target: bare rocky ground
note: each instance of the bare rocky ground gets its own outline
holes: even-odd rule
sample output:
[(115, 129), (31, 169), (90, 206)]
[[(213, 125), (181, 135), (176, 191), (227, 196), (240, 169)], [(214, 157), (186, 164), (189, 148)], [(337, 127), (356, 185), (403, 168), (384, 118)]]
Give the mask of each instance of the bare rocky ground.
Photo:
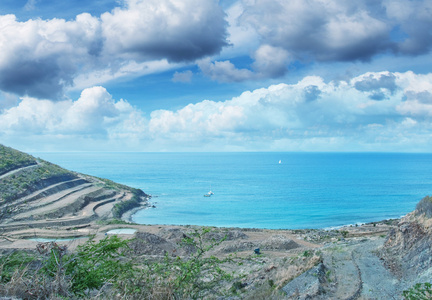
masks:
[[(238, 279), (232, 286), (234, 294), (227, 299), (402, 299), (402, 292), (417, 282), (430, 281), (432, 270), (431, 248), (432, 234), (432, 219), (412, 213), (401, 220), (386, 221), (355, 227), (348, 227), (337, 230), (276, 230), (225, 228), (214, 228), (205, 237), (207, 242), (225, 240), (207, 254), (221, 258), (234, 257), (236, 264), (225, 264), (226, 269), (235, 273)], [(67, 246), (71, 251), (91, 236), (102, 240), (110, 229), (131, 228), (137, 231), (133, 234), (120, 234), (122, 238), (130, 239), (135, 238), (131, 245), (134, 255), (146, 257), (181, 256), (187, 255), (190, 250), (180, 246), (180, 240), (201, 227), (193, 226), (150, 226), (127, 223), (107, 225), (113, 220), (112, 209), (115, 204), (132, 198), (131, 190), (118, 188), (112, 189), (97, 178), (76, 174), (75, 178), (66, 177), (16, 199), (14, 213), (1, 221), (0, 252), (7, 252), (17, 249), (34, 251), (39, 241), (30, 240), (34, 238), (46, 238)], [(38, 166), (25, 166), (2, 175), (0, 180)], [(253, 252), (259, 248), (260, 254)]]
[[(396, 226), (381, 224), (375, 227), (368, 225), (360, 227), (329, 231), (319, 230), (275, 230), (224, 228), (214, 228), (210, 234), (205, 237), (207, 241), (226, 239), (208, 254), (221, 258), (234, 257), (238, 263), (226, 266), (227, 270), (234, 272), (240, 278), (237, 294), (228, 299), (401, 299), (402, 291), (413, 285), (412, 281), (403, 280), (386, 268), (384, 261), (377, 255), (388, 237), (385, 233)], [(119, 234), (126, 239), (136, 238), (131, 245), (134, 255), (146, 257), (162, 257), (166, 254), (177, 256), (187, 255), (188, 250), (178, 246), (181, 239), (200, 227), (194, 226), (166, 226), (126, 224), (118, 225), (102, 225), (95, 222), (78, 226), (61, 226), (57, 225), (48, 227), (16, 230), (8, 232), (0, 243), (0, 249), (35, 249), (38, 242), (27, 239), (33, 237), (56, 238), (58, 244), (66, 244), (71, 251), (78, 245), (84, 243), (89, 235), (95, 235), (96, 239), (103, 239), (109, 230), (120, 228), (136, 228), (136, 234)], [(68, 242), (61, 239), (69, 237), (79, 238)], [(260, 255), (253, 253), (256, 248), (260, 249)]]

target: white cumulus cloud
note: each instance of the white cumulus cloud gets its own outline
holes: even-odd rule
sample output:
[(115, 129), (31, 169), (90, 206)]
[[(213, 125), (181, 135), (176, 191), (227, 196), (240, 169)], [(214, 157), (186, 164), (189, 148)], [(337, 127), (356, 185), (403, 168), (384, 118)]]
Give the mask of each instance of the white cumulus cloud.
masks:
[(196, 0), (145, 0), (124, 0), (122, 6), (98, 16), (93, 16), (87, 13), (79, 14), (74, 20), (54, 19), (44, 20), (38, 19), (21, 22), (13, 15), (0, 15), (0, 90), (22, 96), (27, 96), (35, 98), (61, 100), (66, 89), (74, 86), (76, 82), (81, 85), (89, 78), (91, 83), (95, 84), (123, 76), (138, 75), (167, 69), (167, 63), (175, 66), (177, 62), (188, 62), (218, 53), (227, 45), (227, 38), (225, 15), (222, 9), (215, 0), (204, 1)]
[[(237, 97), (224, 101), (205, 100), (176, 110), (155, 110), (146, 118), (143, 112), (132, 106), (125, 100), (114, 100), (105, 88), (98, 86), (86, 89), (76, 101), (68, 100), (56, 102), (23, 97), (18, 105), (4, 110), (0, 115), (1, 137), (6, 140), (18, 135), (23, 139), (36, 137), (59, 136), (68, 137), (71, 141), (85, 138), (91, 141), (99, 140), (102, 148), (112, 145), (133, 145), (135, 150), (191, 150), (195, 149), (218, 150), (257, 150), (360, 151), (364, 150), (379, 151), (427, 151), (432, 145), (432, 74), (399, 73), (387, 72), (364, 73), (348, 81), (326, 81), (318, 76), (308, 76), (294, 84), (281, 83), (264, 88), (244, 92)], [(375, 93), (383, 93), (379, 98)]]
[(90, 88), (84, 90), (79, 99), (75, 101), (69, 100), (60, 101), (40, 100), (33, 98), (24, 97), (18, 106), (6, 109), (0, 115), (0, 126), (5, 135), (61, 135), (68, 135), (73, 136), (86, 135), (96, 137), (103, 136), (107, 137), (113, 132), (118, 132), (117, 127), (121, 127), (126, 133), (129, 129), (129, 126), (134, 126), (134, 123), (141, 123), (145, 120), (141, 113), (135, 110), (129, 103), (123, 100), (115, 101), (107, 91), (102, 87), (98, 86)]

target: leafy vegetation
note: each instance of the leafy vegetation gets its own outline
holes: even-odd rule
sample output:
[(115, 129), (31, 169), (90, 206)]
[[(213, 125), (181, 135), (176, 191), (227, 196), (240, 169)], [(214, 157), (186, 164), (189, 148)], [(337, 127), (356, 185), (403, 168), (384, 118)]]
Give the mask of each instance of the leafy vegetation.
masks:
[(71, 291), (77, 295), (85, 295), (86, 291), (101, 288), (105, 283), (116, 279), (129, 273), (131, 269), (131, 263), (121, 262), (121, 257), (124, 257), (124, 252), (127, 247), (127, 240), (122, 240), (116, 236), (110, 236), (96, 243), (93, 239), (79, 247), (77, 252), (67, 257), (65, 264), (66, 268), (66, 275), (70, 277), (71, 283)]
[(425, 300), (432, 299), (432, 284), (430, 283), (418, 283), (414, 285), (414, 286), (407, 290), (403, 292), (404, 299), (409, 300)]
[(120, 219), (124, 212), (140, 206), (142, 201), (142, 197), (147, 195), (145, 193), (138, 189), (131, 189), (133, 195), (130, 200), (123, 201), (118, 203), (114, 205), (112, 211), (114, 218), (116, 218)]
[(0, 144), (0, 175), (8, 172), (12, 170), (26, 166), (37, 164), (35, 158), (27, 154), (13, 149)]
[(127, 225), (136, 224), (138, 223), (130, 222), (120, 219), (101, 219), (96, 221), (96, 223), (99, 225)]
[(34, 168), (26, 170), (25, 172), (19, 172), (10, 176), (0, 179), (0, 200), (9, 201), (17, 198), (24, 194), (28, 194), (38, 189), (48, 186), (51, 181), (60, 180), (60, 178), (64, 179), (64, 176), (68, 177), (71, 179), (76, 178), (75, 174), (60, 167), (54, 164), (41, 160), (41, 164)]
[(0, 283), (6, 283), (10, 282), (15, 272), (19, 272), (23, 270), (28, 264), (34, 260), (34, 257), (24, 252), (19, 252), (17, 251), (5, 256), (0, 257)]
[(184, 248), (194, 249), (194, 251), (190, 256), (184, 257), (173, 257), (166, 254), (162, 260), (158, 261), (145, 260), (144, 262), (132, 277), (125, 278), (119, 287), (120, 294), (127, 295), (133, 295), (138, 299), (202, 299), (211, 292), (213, 296), (217, 294), (223, 295), (230, 292), (227, 290), (221, 290), (220, 286), (221, 281), (229, 281), (234, 277), (223, 269), (223, 264), (232, 261), (229, 259), (222, 260), (213, 256), (207, 256), (206, 254), (217, 245), (219, 245), (224, 239), (217, 241), (214, 240), (208, 243), (204, 242), (205, 235), (211, 231), (210, 227), (200, 230), (196, 230), (189, 236), (184, 238), (181, 243)]
[(136, 259), (128, 246), (129, 241), (120, 239), (116, 236), (109, 236), (97, 242), (93, 239), (78, 247), (76, 251), (69, 253), (66, 246), (60, 246), (53, 242), (39, 244), (37, 248), (39, 256), (32, 256), (26, 255), (22, 252), (15, 252), (1, 258), (0, 263), (1, 271), (0, 296), (13, 296), (26, 299), (84, 298), (97, 294), (104, 299), (200, 299), (207, 295), (225, 294), (230, 292), (217, 288), (222, 280), (232, 280), (232, 275), (223, 270), (223, 264), (229, 260), (222, 260), (206, 254), (224, 240), (218, 241), (205, 242), (204, 237), (211, 229), (205, 228), (201, 230), (196, 230), (182, 240), (181, 245), (190, 249), (194, 249), (193, 253), (185, 257), (175, 257), (167, 255), (160, 259)]
[(116, 280), (131, 271), (130, 264), (119, 259), (123, 254), (128, 242), (120, 239), (116, 236), (110, 236), (98, 242), (91, 240), (81, 246), (74, 253), (68, 253), (66, 246), (60, 246), (54, 242), (38, 244), (37, 249), (39, 256), (32, 257), (18, 251), (3, 257), (0, 287), (0, 296), (13, 296), (25, 299), (52, 299), (58, 298), (87, 297), (92, 290), (101, 288), (105, 284)]

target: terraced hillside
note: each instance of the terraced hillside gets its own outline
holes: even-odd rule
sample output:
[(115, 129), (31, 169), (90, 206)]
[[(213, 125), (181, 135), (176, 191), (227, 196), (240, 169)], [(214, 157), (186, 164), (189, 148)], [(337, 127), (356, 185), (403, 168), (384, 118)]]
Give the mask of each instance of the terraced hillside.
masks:
[(97, 220), (119, 218), (125, 210), (141, 205), (145, 202), (148, 196), (143, 191), (135, 189), (106, 180), (69, 171), (51, 163), (5, 146), (0, 145), (0, 227), (2, 232), (30, 228), (40, 228), (50, 226), (67, 226), (88, 224)]

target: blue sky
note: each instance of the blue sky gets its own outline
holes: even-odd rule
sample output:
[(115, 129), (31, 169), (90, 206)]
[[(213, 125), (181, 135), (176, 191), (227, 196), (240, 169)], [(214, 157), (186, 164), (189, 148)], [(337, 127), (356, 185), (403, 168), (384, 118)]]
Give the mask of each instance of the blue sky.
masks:
[(373, 151), (430, 152), (432, 148), (432, 0), (376, 0), (372, 1), (282, 0), (97, 0), (93, 1), (75, 0), (64, 1), (42, 0), (1, 0), (0, 8), (0, 143), (26, 151)]

